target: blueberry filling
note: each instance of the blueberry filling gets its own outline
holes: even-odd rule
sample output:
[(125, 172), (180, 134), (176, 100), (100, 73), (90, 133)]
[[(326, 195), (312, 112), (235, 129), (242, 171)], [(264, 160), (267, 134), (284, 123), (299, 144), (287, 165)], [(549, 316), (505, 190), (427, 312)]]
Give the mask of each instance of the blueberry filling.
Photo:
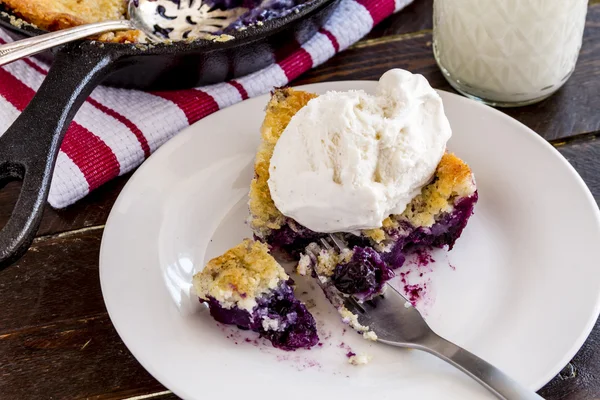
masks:
[(448, 246), (451, 250), (456, 241), (460, 236), (473, 212), (474, 206), (478, 199), (478, 194), (476, 191), (473, 195), (461, 199), (457, 201), (452, 212), (443, 214), (432, 227), (427, 229), (419, 228), (413, 231), (409, 236), (406, 244), (412, 246), (418, 245), (440, 247)]
[[(306, 247), (308, 245), (312, 242), (316, 242), (319, 238), (324, 236), (324, 234), (318, 233), (292, 222), (288, 222), (279, 229), (273, 231), (266, 241), (271, 246), (272, 250), (282, 253), (288, 256), (289, 258), (297, 260)], [(293, 230), (290, 224), (294, 224), (294, 228)]]
[(334, 286), (341, 292), (347, 294), (358, 294), (367, 297), (381, 291), (383, 284), (394, 276), (393, 272), (383, 260), (379, 254), (371, 248), (367, 247), (354, 247), (351, 260), (347, 263), (337, 265), (334, 272), (332, 279)]
[[(441, 214), (431, 227), (415, 227), (407, 222), (402, 222), (400, 228), (386, 231), (394, 242), (389, 251), (378, 252), (371, 248), (370, 242), (366, 237), (347, 235), (348, 246), (355, 251), (349, 263), (337, 265), (332, 276), (332, 282), (339, 291), (346, 294), (357, 294), (365, 298), (380, 292), (385, 282), (394, 276), (393, 270), (400, 268), (405, 263), (405, 255), (424, 247), (447, 247), (451, 249), (461, 234), (473, 212), (474, 207), (478, 199), (476, 190), (472, 195), (458, 200), (454, 205), (454, 209), (450, 212)], [(296, 259), (309, 243), (318, 241), (323, 235), (300, 226), (294, 225), (294, 230), (287, 224), (272, 232), (266, 241), (273, 248)]]
[(266, 295), (256, 299), (257, 303), (251, 312), (235, 307), (229, 309), (222, 307), (216, 299), (209, 297), (207, 301), (212, 317), (221, 323), (235, 325), (242, 329), (255, 331), (272, 342), (273, 346), (285, 350), (294, 350), (300, 348), (309, 348), (317, 344), (319, 340), (317, 333), (315, 320), (303, 304), (295, 298), (291, 284), (294, 283), (290, 280), (282, 283), (277, 288)]
[[(452, 212), (442, 214), (432, 226), (428, 228), (420, 227), (416, 228), (405, 222), (401, 229), (394, 232), (388, 232), (396, 243), (390, 252), (385, 252), (381, 254), (384, 260), (393, 270), (401, 267), (405, 259), (404, 254), (413, 247), (420, 246), (428, 246), (441, 247), (448, 246), (450, 250), (461, 234), (473, 212), (474, 207), (478, 199), (478, 195), (476, 191), (473, 195), (458, 200)], [(266, 240), (270, 246), (295, 258), (302, 252), (309, 243), (314, 242), (323, 235), (303, 227), (292, 229), (287, 224), (278, 229), (273, 231)], [(363, 247), (368, 246), (369, 241), (362, 237), (348, 237), (350, 247), (358, 246)]]
[(243, 7), (249, 10), (241, 16), (234, 22), (223, 30), (224, 33), (230, 33), (243, 27), (253, 25), (259, 22), (264, 22), (276, 18), (280, 18), (292, 13), (303, 8), (311, 0), (209, 0), (205, 3), (212, 7), (216, 7), (222, 9), (231, 9), (237, 7)]

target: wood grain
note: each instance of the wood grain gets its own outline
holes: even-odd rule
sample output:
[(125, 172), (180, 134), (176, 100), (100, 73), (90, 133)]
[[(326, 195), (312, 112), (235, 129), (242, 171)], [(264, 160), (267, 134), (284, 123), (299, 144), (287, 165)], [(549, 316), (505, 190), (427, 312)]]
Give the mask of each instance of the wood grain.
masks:
[[(116, 178), (88, 195), (84, 200), (76, 203), (64, 209), (55, 209), (46, 205), (39, 230), (37, 236), (45, 236), (78, 229), (104, 224), (115, 200), (131, 175), (131, 173), (124, 176)], [(4, 226), (10, 215), (19, 193), (20, 185), (18, 182), (11, 182), (7, 186), (0, 190), (0, 227)]]
[(106, 314), (96, 317), (62, 322), (26, 331), (22, 331), (0, 337), (0, 354), (2, 354), (2, 369), (0, 373), (0, 393), (3, 399), (9, 400), (48, 399), (78, 399), (82, 398), (111, 399), (124, 398), (165, 389), (146, 372), (132, 356), (119, 338)]
[(560, 142), (556, 143), (558, 149), (565, 158), (574, 166), (590, 189), (595, 198), (597, 203), (600, 204), (600, 134), (595, 135), (589, 135), (578, 140), (570, 141), (567, 145)]
[[(548, 400), (560, 400), (564, 399), (575, 400), (584, 400), (600, 398), (600, 356), (600, 321), (597, 321), (593, 330), (586, 342), (572, 361), (564, 368), (562, 372), (543, 388), (539, 393)], [(590, 189), (597, 203), (600, 204), (600, 138), (594, 135), (588, 135), (588, 137), (568, 141), (554, 143), (558, 150), (575, 168)]]
[(108, 317), (101, 294), (98, 276), (98, 258), (102, 229), (90, 229), (66, 235), (62, 235), (38, 241), (18, 264), (0, 273), (0, 302), (2, 309), (0, 316), (0, 398), (4, 400), (39, 399), (53, 398), (60, 399), (86, 398), (109, 399), (122, 398), (165, 389), (148, 374), (131, 355), (119, 338)]
[(376, 26), (364, 39), (370, 39), (416, 32), (428, 29), (432, 29), (433, 25), (432, 16), (433, 0), (416, 0), (396, 15), (386, 19)]
[(90, 229), (35, 241), (25, 256), (14, 265), (0, 273), (0, 296), (2, 307), (0, 315), (0, 335), (32, 327), (50, 325), (60, 321), (95, 316), (106, 312), (103, 303), (96, 300), (102, 298), (98, 278), (98, 258), (102, 229)]
[(600, 383), (598, 379), (600, 372), (600, 353), (597, 351), (600, 346), (600, 321), (597, 321), (594, 329), (583, 346), (571, 362), (562, 370), (560, 374), (539, 391), (539, 394), (548, 400), (587, 400), (600, 398)]

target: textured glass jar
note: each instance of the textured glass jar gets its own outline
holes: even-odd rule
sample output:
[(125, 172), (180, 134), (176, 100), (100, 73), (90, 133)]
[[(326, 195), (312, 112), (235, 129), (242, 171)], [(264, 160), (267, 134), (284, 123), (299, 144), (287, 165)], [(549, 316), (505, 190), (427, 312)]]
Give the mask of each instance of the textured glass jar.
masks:
[(581, 46), (588, 0), (434, 0), (434, 24), (433, 47), (436, 60), (446, 78), (454, 88), (465, 95), (495, 106), (517, 106), (535, 103), (549, 96), (561, 87), (573, 72)]

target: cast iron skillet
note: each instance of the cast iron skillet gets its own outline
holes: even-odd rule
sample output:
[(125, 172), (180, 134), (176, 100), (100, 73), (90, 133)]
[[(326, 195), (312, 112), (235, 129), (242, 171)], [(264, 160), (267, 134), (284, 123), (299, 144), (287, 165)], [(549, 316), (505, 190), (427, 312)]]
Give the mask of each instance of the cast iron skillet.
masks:
[[(101, 83), (122, 87), (159, 90), (188, 88), (219, 82), (251, 73), (274, 62), (276, 53), (281, 56), (296, 43), (303, 43), (321, 27), (332, 13), (339, 0), (314, 0), (299, 11), (263, 24), (235, 34), (236, 39), (226, 42), (197, 41), (190, 43), (163, 44), (150, 47), (129, 44), (103, 43), (88, 40), (70, 44), (43, 56), (53, 58), (53, 63), (45, 80), (28, 106), (0, 139), (0, 189), (10, 180), (22, 180), (22, 187), (19, 197), (9, 220), (0, 232), (0, 270), (11, 264), (25, 252), (35, 236), (47, 198), (56, 159), (64, 134), (79, 108), (94, 88)], [(28, 26), (17, 28), (10, 24), (9, 14), (0, 13), (0, 27), (17, 39), (39, 34), (44, 32)]]

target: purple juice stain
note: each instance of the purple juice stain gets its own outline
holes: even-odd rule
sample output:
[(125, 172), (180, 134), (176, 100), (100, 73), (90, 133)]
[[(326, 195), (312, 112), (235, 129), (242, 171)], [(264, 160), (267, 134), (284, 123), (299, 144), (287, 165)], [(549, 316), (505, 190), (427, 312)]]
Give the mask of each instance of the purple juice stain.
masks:
[(419, 248), (415, 249), (413, 253), (414, 253), (416, 257), (414, 261), (417, 267), (423, 267), (427, 266), (431, 263), (435, 262), (435, 260), (429, 252), (433, 249), (425, 247), (423, 248)]
[(425, 283), (421, 284), (411, 284), (407, 282), (406, 276), (410, 274), (411, 271), (408, 271), (399, 273), (403, 287), (403, 290), (408, 301), (415, 307), (418, 300), (419, 301), (425, 293), (426, 287), (427, 287)]
[(420, 300), (420, 299), (425, 288), (419, 285), (412, 285), (406, 284), (408, 285), (404, 285), (404, 291), (409, 300), (413, 306), (415, 306), (417, 301)]

